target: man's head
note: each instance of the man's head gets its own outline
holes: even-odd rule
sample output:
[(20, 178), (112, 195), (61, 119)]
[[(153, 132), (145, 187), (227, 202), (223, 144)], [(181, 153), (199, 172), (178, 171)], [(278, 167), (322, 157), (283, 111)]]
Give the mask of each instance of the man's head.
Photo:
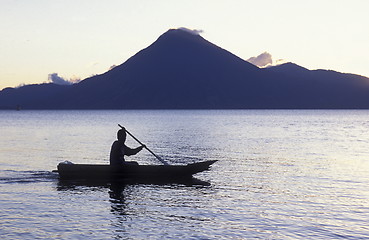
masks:
[(119, 141), (125, 142), (126, 138), (126, 132), (124, 128), (120, 129), (117, 133), (117, 137)]

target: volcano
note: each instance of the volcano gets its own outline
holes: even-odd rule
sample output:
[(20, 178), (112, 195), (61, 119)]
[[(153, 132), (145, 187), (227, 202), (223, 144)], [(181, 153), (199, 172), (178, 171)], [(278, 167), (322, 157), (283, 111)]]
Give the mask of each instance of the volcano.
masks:
[(0, 93), (0, 108), (12, 108), (19, 105), (24, 109), (289, 109), (330, 108), (334, 109), (353, 108), (369, 108), (369, 79), (358, 75), (341, 73), (324, 70), (309, 70), (292, 63), (261, 69), (206, 40), (201, 35), (178, 29), (171, 29), (164, 33), (152, 44), (139, 52), (120, 65), (103, 74), (88, 78), (77, 84), (66, 86), (51, 84), (29, 85), (15, 89), (11, 88), (4, 89)]

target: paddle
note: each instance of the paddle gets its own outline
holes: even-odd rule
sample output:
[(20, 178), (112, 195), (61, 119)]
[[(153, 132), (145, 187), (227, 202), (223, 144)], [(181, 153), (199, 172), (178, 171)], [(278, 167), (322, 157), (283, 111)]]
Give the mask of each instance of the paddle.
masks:
[(125, 129), (125, 132), (128, 134), (135, 140), (140, 144), (153, 155), (160, 161), (165, 165), (170, 165), (167, 162), (160, 157), (158, 156), (145, 145), (133, 135), (126, 129), (122, 126), (119, 124), (117, 125), (123, 129)]

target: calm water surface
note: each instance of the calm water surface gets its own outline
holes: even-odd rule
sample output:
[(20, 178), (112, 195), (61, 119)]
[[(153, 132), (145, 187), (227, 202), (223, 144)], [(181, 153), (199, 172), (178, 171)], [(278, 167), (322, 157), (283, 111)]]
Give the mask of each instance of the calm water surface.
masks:
[[(369, 111), (262, 111), (18, 111), (0, 111), (0, 234), (3, 239), (179, 239), (369, 239)], [(172, 164), (182, 164), (206, 160), (220, 160), (207, 172), (197, 174), (196, 178), (209, 182), (210, 186), (175, 184), (156, 185), (150, 184), (104, 185), (78, 184), (66, 184), (59, 181), (57, 174), (51, 172), (59, 162), (68, 160), (77, 163), (107, 163), (111, 144), (115, 139), (118, 123), (122, 124), (157, 154)], [(157, 160), (147, 152), (143, 151), (129, 159), (144, 164), (158, 164)], [(128, 138), (127, 145), (133, 147), (139, 146), (134, 140)]]

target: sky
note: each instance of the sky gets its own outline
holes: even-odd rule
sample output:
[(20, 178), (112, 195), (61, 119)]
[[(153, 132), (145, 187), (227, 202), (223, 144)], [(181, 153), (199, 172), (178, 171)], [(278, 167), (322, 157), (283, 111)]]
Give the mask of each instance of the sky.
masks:
[(282, 62), (292, 62), (309, 69), (326, 69), (349, 73), (353, 73), (369, 77), (369, 1), (365, 0), (278, 0), (251, 1), (245, 0), (188, 0), (184, 1), (168, 0), (6, 0), (0, 0), (0, 89), (53, 81), (62, 83), (63, 80), (76, 81), (108, 71), (111, 66), (121, 64), (140, 50), (148, 46), (169, 29), (183, 27), (199, 31), (205, 39), (229, 51), (245, 60), (254, 60), (257, 56), (273, 58), (273, 62), (269, 59), (268, 64), (276, 64)]

